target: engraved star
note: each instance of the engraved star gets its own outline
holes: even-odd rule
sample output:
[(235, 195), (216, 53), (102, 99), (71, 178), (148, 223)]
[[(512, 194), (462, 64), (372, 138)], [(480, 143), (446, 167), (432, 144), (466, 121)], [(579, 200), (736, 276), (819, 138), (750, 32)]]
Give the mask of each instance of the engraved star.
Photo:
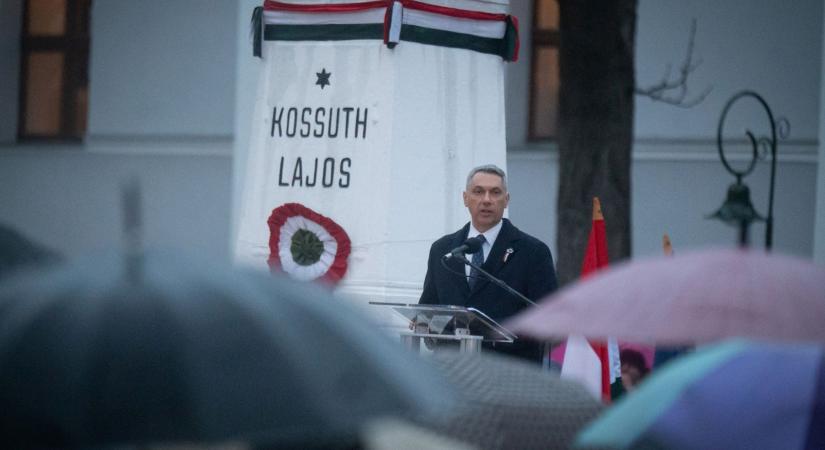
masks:
[(330, 81), (331, 72), (327, 72), (323, 67), (321, 72), (316, 72), (317, 80), (315, 84), (320, 86), (322, 90), (326, 86), (331, 85)]

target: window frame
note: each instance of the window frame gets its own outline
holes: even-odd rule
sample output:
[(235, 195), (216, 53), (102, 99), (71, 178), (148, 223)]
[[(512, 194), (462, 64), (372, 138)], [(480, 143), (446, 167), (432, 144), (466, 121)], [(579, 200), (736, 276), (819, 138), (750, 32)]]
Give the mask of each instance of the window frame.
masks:
[(536, 142), (557, 141), (557, 135), (539, 135), (536, 129), (535, 120), (537, 105), (537, 78), (538, 65), (537, 63), (539, 51), (548, 48), (552, 48), (559, 49), (560, 41), (560, 32), (559, 28), (553, 29), (543, 28), (539, 28), (539, 18), (538, 16), (539, 4), (542, 0), (534, 0), (532, 6), (531, 49), (531, 60), (529, 90), (528, 133), (527, 138), (529, 142)]
[[(18, 101), (18, 121), (17, 138), (18, 142), (66, 142), (75, 143), (83, 141), (87, 128), (78, 129), (77, 116), (78, 100), (75, 94), (79, 89), (86, 88), (88, 93), (88, 81), (91, 9), (91, 0), (65, 0), (66, 9), (65, 13), (64, 34), (56, 36), (31, 35), (29, 29), (31, 4), (30, 0), (23, 1), (20, 47), (20, 71)], [(59, 130), (54, 134), (34, 133), (26, 131), (27, 121), (27, 112), (26, 105), (29, 86), (28, 80), (29, 72), (29, 55), (40, 52), (55, 52), (63, 54), (62, 83), (60, 95), (60, 113)], [(86, 112), (88, 117), (88, 106)]]

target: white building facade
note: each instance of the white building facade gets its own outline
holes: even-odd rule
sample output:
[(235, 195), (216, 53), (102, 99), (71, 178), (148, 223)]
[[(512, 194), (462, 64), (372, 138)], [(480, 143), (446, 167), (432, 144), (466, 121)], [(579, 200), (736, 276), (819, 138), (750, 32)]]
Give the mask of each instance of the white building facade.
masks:
[[(105, 1), (93, 2), (87, 138), (80, 144), (17, 143), (21, 0), (2, 0), (0, 10), (0, 222), (18, 228), (31, 238), (68, 256), (120, 245), (120, 183), (137, 177), (143, 185), (146, 245), (174, 249), (204, 258), (228, 259), (235, 225), (232, 220), (237, 203), (237, 180), (243, 168), (233, 164), (248, 148), (248, 124), (244, 119), (251, 111), (260, 61), (252, 57), (248, 19), (257, 1), (187, 0)], [(767, 100), (776, 116), (786, 117), (792, 127), (789, 138), (779, 142), (776, 186), (774, 249), (825, 262), (825, 157), (820, 149), (825, 140), (823, 70), (823, 3), (818, 0), (801, 0), (790, 7), (772, 1), (641, 0), (638, 7), (636, 73), (638, 85), (657, 83), (667, 64), (678, 65), (683, 57), (692, 17), (697, 21), (695, 56), (703, 61), (689, 82), (699, 90), (709, 85), (712, 90), (701, 104), (687, 110), (637, 97), (633, 157), (632, 200), (633, 255), (659, 254), (662, 233), (669, 233), (677, 250), (736, 243), (736, 229), (703, 218), (720, 205), (733, 178), (725, 171), (716, 152), (716, 128), (725, 101), (743, 89), (754, 89)], [(512, 198), (508, 215), (520, 228), (542, 239), (555, 251), (556, 239), (557, 152), (553, 143), (534, 143), (527, 140), (531, 2), (517, 1), (510, 8), (520, 20), (522, 43), (521, 60), (506, 67), (507, 160)], [(747, 180), (757, 210), (767, 210), (769, 163), (761, 162)], [(427, 254), (412, 256), (403, 268), (423, 281)], [(764, 226), (755, 224), (750, 234), (753, 246), (762, 246)], [(754, 107), (753, 128), (764, 129), (762, 113)], [(733, 149), (731, 159), (742, 163), (749, 154)], [(414, 299), (416, 288), (407, 286), (404, 294)]]

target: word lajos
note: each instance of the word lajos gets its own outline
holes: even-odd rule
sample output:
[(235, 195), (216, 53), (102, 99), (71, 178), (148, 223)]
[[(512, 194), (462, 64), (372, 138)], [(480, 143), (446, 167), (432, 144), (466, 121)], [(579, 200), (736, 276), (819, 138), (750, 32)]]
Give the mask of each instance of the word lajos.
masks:
[[(304, 187), (318, 187), (330, 188), (334, 187), (345, 188), (350, 187), (350, 170), (352, 163), (351, 158), (347, 157), (337, 159), (332, 157), (307, 159), (306, 170), (304, 166), (304, 162), (300, 156), (296, 158), (287, 166), (286, 157), (281, 156), (279, 165), (278, 182), (279, 186)], [(290, 167), (292, 175), (289, 175)]]

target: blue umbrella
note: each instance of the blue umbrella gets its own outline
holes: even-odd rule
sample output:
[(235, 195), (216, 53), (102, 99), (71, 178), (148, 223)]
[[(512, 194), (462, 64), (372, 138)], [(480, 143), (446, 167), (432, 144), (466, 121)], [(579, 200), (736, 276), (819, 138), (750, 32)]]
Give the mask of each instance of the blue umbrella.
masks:
[(708, 347), (674, 361), (656, 372), (635, 391), (618, 402), (581, 433), (577, 441), (578, 446), (588, 448), (748, 449), (825, 449), (825, 352), (822, 346), (811, 344), (782, 344), (736, 340)]

